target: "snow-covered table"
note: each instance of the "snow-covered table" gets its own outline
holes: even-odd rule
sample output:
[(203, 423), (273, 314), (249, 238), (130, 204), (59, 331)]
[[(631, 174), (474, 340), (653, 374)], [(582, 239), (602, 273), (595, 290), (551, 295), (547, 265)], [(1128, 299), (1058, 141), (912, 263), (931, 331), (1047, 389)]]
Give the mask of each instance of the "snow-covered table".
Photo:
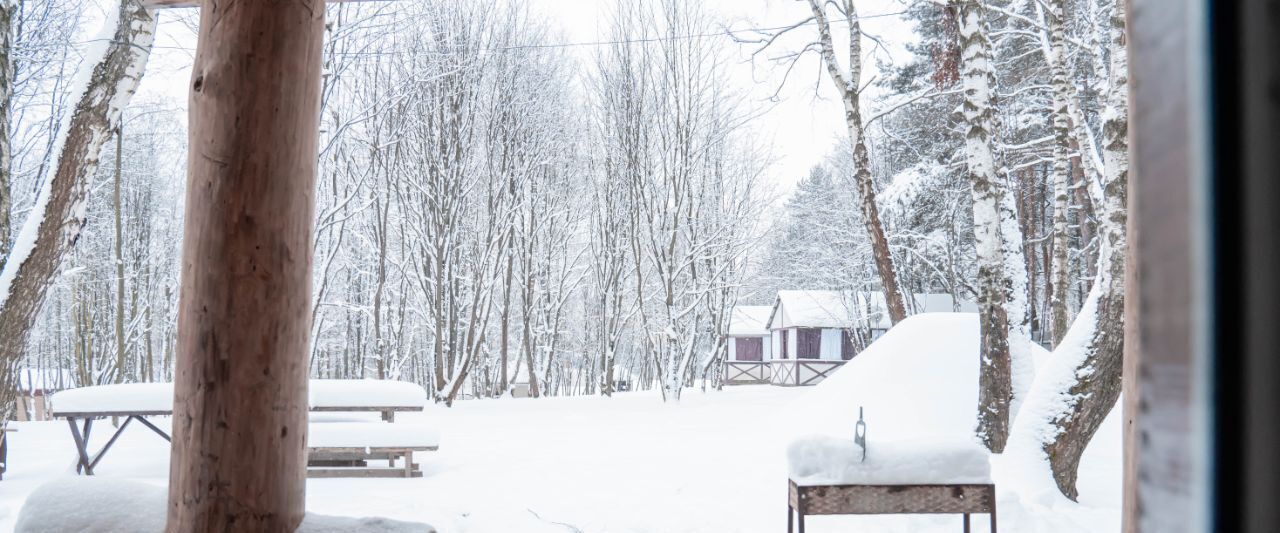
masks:
[[(78, 453), (77, 471), (92, 475), (94, 468), (128, 425), (136, 420), (168, 441), (171, 437), (145, 417), (172, 415), (174, 394), (173, 383), (135, 383), (85, 387), (58, 392), (52, 396), (53, 417), (67, 419)], [(381, 412), (383, 421), (392, 422), (397, 411), (422, 411), (426, 400), (426, 391), (416, 384), (386, 380), (311, 380), (309, 384), (309, 398), (310, 412)], [(93, 454), (88, 453), (87, 444), (94, 420), (108, 417), (119, 417), (125, 419), (101, 450)]]
[(862, 448), (849, 439), (815, 435), (797, 439), (787, 448), (790, 473), (788, 503), (788, 533), (792, 532), (794, 518), (798, 514), (799, 532), (804, 533), (806, 515), (865, 514), (963, 514), (963, 531), (970, 532), (970, 514), (990, 514), (990, 533), (997, 533), (995, 488), (991, 479), (988, 452), (976, 443), (965, 441), (944, 442), (930, 441), (883, 442), (869, 446), (864, 461)]

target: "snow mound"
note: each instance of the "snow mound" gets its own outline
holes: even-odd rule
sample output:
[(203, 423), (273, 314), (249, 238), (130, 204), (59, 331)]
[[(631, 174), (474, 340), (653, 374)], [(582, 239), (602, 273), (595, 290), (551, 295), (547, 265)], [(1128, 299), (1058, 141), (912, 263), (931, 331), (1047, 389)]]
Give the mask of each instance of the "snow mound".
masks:
[[(974, 439), (977, 416), (980, 338), (978, 316), (972, 313), (925, 313), (910, 316), (892, 328), (796, 403), (795, 436), (815, 433), (851, 438), (862, 408), (867, 426), (868, 447), (873, 450), (884, 447), (884, 442), (913, 440), (954, 442)], [(1033, 345), (1033, 359), (1038, 360), (1048, 356), (1044, 349)]]
[[(47, 483), (36, 489), (21, 507), (14, 533), (159, 533), (164, 531), (167, 508), (167, 491), (165, 487), (116, 479), (92, 477), (69, 477)], [(434, 533), (435, 529), (426, 524), (402, 522), (379, 518), (356, 518), (324, 516), (308, 513), (296, 533)]]
[(987, 484), (992, 482), (989, 455), (986, 449), (972, 440), (944, 441), (880, 441), (874, 445), (868, 443), (865, 462), (861, 448), (853, 440), (821, 435), (811, 435), (794, 440), (788, 448), (789, 477), (799, 485), (856, 484)]

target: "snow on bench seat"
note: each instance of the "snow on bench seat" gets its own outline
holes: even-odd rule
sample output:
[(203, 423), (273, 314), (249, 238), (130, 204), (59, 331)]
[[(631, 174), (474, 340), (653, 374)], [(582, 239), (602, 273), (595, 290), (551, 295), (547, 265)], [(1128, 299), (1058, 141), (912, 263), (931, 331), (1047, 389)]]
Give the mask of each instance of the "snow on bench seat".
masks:
[(433, 428), (412, 423), (387, 424), (375, 422), (324, 422), (309, 424), (308, 448), (387, 449), (433, 450), (438, 448), (440, 443), (440, 433)]
[[(174, 390), (172, 383), (135, 383), (92, 386), (60, 391), (50, 398), (56, 416), (79, 415), (108, 416), (121, 414), (164, 415), (171, 414), (173, 408)], [(388, 380), (311, 380), (309, 384), (309, 403), (312, 410), (327, 411), (356, 410), (371, 411), (422, 410), (427, 396), (424, 388), (412, 383)]]
[(865, 463), (862, 448), (852, 440), (824, 435), (811, 435), (795, 439), (789, 446), (787, 451), (790, 477), (798, 486), (835, 485), (916, 485), (920, 484), (971, 485), (992, 483), (988, 451), (978, 443), (969, 440), (931, 441), (869, 441)]

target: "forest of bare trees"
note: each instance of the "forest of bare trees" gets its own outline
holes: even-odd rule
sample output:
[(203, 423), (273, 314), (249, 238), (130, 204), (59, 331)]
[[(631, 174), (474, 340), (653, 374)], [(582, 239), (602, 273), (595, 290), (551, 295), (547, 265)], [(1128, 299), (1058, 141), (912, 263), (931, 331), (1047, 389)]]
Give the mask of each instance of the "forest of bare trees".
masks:
[[(670, 401), (694, 384), (720, 386), (729, 312), (738, 303), (769, 303), (778, 288), (880, 291), (894, 322), (913, 312), (907, 294), (938, 292), (979, 303), (983, 333), (982, 406), (975, 430), (994, 452), (1019, 446), (1049, 454), (1059, 490), (1074, 497), (1074, 469), (1086, 444), (1119, 395), (1127, 171), (1127, 87), (1123, 2), (1114, 0), (923, 0), (900, 3), (915, 35), (896, 58), (863, 27), (856, 0), (798, 3), (794, 25), (738, 30), (701, 3), (670, 0), (608, 2), (600, 39), (574, 55), (558, 28), (524, 2), (433, 1), (331, 5), (324, 48), (310, 365), (313, 377), (397, 378), (422, 384), (439, 402), (502, 395), (520, 383), (533, 396), (611, 394), (620, 386), (659, 390)], [(186, 142), (179, 104), (159, 98), (130, 99), (146, 64), (156, 15), (124, 0), (100, 45), (83, 45), (81, 6), (70, 0), (0, 1), (0, 336), (0, 389), (11, 391), (19, 369), (55, 376), (66, 386), (172, 379)], [(786, 73), (767, 83), (834, 88), (835, 99), (813, 101), (843, 119), (844, 133), (784, 202), (773, 203), (767, 142), (754, 128), (760, 106), (729, 72), (743, 62)], [(1056, 350), (1051, 368), (1031, 368), (1032, 342)]]

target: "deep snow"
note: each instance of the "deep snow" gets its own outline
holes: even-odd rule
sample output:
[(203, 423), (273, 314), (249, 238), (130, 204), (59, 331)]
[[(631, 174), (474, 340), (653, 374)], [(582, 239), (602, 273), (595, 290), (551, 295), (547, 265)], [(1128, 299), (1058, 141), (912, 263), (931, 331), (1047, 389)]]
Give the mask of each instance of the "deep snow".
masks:
[[(458, 402), (452, 410), (431, 405), (422, 413), (401, 413), (396, 420), (437, 426), (443, 432), (443, 448), (420, 458), (425, 477), (418, 479), (308, 479), (308, 510), (313, 513), (356, 517), (373, 516), (430, 523), (442, 532), (779, 532), (784, 526), (787, 468), (788, 421), (818, 399), (813, 388), (781, 388), (764, 385), (736, 387), (717, 392), (687, 391), (679, 405), (663, 404), (656, 392), (623, 393), (614, 397), (482, 400)], [(1082, 504), (1061, 504), (1033, 517), (1022, 503), (998, 457), (993, 463), (1003, 530), (1023, 533), (1066, 533), (1119, 531), (1121, 477), (1120, 426), (1115, 415), (1106, 422), (1083, 460), (1080, 483)], [(11, 470), (0, 484), (0, 532), (13, 529), (21, 502), (38, 486), (72, 472), (74, 449), (65, 422), (15, 423), (10, 459)], [(167, 443), (144, 428), (131, 426), (96, 470), (100, 476), (128, 479), (160, 487), (167, 483)], [(958, 518), (946, 516), (883, 517), (815, 517), (808, 522), (813, 532), (834, 531), (949, 533), (958, 529)], [(99, 429), (92, 437), (99, 447), (110, 433)]]

